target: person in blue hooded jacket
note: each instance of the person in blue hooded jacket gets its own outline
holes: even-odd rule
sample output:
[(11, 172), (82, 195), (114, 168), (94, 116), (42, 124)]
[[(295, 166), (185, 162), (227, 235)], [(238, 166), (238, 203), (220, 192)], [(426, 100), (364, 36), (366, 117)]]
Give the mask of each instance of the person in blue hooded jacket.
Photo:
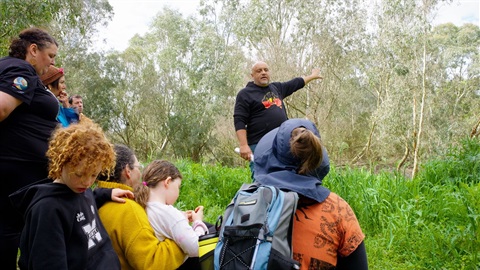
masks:
[(294, 259), (301, 263), (301, 269), (368, 269), (368, 265), (363, 233), (354, 212), (346, 201), (322, 185), (323, 178), (328, 174), (330, 167), (327, 151), (322, 143), (318, 129), (311, 121), (304, 119), (291, 119), (284, 122), (277, 128), (266, 134), (258, 143), (255, 150), (254, 169), (254, 180), (260, 184), (276, 186), (281, 189), (297, 192), (299, 196), (299, 201), (294, 220), (292, 242)]

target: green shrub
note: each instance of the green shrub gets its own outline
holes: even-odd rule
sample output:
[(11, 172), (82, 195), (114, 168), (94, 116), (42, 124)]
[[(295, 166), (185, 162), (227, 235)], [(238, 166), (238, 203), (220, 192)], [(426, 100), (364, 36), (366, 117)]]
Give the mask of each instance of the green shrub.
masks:
[(204, 220), (212, 224), (216, 222), (218, 216), (222, 214), (233, 197), (242, 184), (251, 182), (249, 169), (247, 167), (243, 168), (230, 168), (219, 165), (203, 165), (186, 160), (180, 160), (174, 163), (179, 169), (183, 176), (182, 185), (178, 202), (176, 206), (180, 209), (184, 210), (193, 209), (197, 206), (204, 205)]
[(448, 149), (447, 153), (445, 157), (432, 160), (423, 165), (422, 169), (417, 176), (422, 179), (422, 181), (430, 183), (433, 185), (451, 183), (479, 183), (480, 181), (479, 174), (480, 176), (480, 141), (476, 138), (471, 139), (467, 138), (462, 141), (460, 147)]

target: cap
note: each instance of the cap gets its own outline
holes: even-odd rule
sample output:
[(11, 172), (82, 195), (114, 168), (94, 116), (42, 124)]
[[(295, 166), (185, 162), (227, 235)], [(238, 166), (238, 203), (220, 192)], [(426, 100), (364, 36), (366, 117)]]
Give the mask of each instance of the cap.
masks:
[(64, 76), (64, 72), (63, 68), (58, 68), (52, 65), (50, 65), (48, 71), (40, 77), (44, 85), (48, 85), (57, 80), (63, 76)]

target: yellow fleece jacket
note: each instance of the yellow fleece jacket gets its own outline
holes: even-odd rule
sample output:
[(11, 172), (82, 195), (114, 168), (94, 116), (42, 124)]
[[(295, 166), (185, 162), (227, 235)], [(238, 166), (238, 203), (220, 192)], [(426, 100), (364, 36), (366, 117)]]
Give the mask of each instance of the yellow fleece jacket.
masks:
[[(111, 239), (114, 248), (119, 258), (123, 270), (127, 270), (134, 269), (138, 270), (161, 269), (177, 269), (184, 261), (185, 255), (175, 242), (169, 239), (160, 242), (155, 236), (154, 231), (150, 225), (145, 209), (133, 200), (126, 199), (126, 203), (108, 202), (103, 205), (99, 210), (99, 214), (103, 224)], [(132, 188), (123, 184), (113, 182), (97, 181), (97, 187), (106, 188), (119, 188), (132, 190)]]

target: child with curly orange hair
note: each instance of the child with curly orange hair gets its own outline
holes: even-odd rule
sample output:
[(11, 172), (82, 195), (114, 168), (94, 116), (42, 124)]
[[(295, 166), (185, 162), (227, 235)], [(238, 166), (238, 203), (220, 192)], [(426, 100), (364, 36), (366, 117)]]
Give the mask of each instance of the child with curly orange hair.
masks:
[(109, 170), (115, 166), (115, 153), (112, 145), (107, 139), (99, 126), (92, 124), (73, 124), (66, 128), (56, 129), (50, 141), (47, 156), (49, 160), (49, 178), (54, 179), (53, 183), (38, 184), (23, 188), (10, 196), (12, 202), (24, 215), (26, 225), (21, 235), (19, 269), (120, 269), (120, 264), (107, 233), (104, 228), (99, 217), (96, 203), (101, 204), (109, 199), (119, 202), (126, 201), (121, 197), (128, 197), (133, 198), (133, 192), (119, 189), (97, 189), (94, 194), (91, 187), (100, 172)]

